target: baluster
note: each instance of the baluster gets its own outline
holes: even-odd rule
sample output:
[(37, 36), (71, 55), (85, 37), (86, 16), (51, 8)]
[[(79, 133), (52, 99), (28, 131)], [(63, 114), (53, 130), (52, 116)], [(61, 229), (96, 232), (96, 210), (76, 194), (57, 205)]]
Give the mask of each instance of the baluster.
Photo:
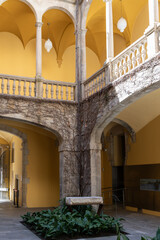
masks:
[(95, 79), (93, 79), (92, 82), (92, 94), (96, 93), (95, 92)]
[(130, 52), (127, 56), (127, 63), (128, 73), (131, 69), (131, 65)]
[(9, 81), (11, 80), (7, 79), (7, 94), (9, 94), (10, 86), (9, 85)]
[(74, 97), (73, 90), (74, 87), (71, 86), (71, 101), (74, 101)]
[(96, 76), (95, 85), (95, 92), (99, 91), (98, 90), (98, 83), (97, 78)]
[(97, 77), (97, 87), (99, 91), (100, 89), (100, 80), (98, 75)]
[(48, 83), (46, 83), (46, 98), (48, 98)]
[(88, 85), (84, 84), (84, 98), (88, 97), (87, 96), (87, 86)]
[(133, 50), (132, 53), (132, 64), (133, 70), (136, 66), (136, 61), (135, 50)]
[(142, 44), (142, 48), (141, 52), (142, 56), (142, 62), (143, 64), (146, 58), (147, 54), (147, 52), (145, 46), (145, 40)]
[(18, 80), (18, 95), (21, 95), (21, 82), (22, 81)]
[(127, 68), (126, 55), (123, 60), (123, 70), (124, 74), (126, 74)]
[(61, 84), (61, 100), (63, 100), (63, 86)]
[(136, 56), (137, 60), (136, 58), (137, 62), (137, 66), (140, 65), (141, 61), (141, 55), (140, 48), (140, 44), (137, 48), (137, 52)]
[(13, 83), (13, 95), (15, 95), (16, 85), (16, 80), (14, 78)]
[(101, 88), (101, 76), (99, 76), (99, 91)]
[(119, 70), (118, 63), (115, 63), (115, 68), (114, 69), (115, 73), (114, 73), (117, 79), (119, 76)]
[(89, 96), (92, 95), (92, 80), (89, 85)]
[[(34, 97), (36, 97), (36, 83), (34, 83)], [(43, 82), (42, 84), (42, 99), (43, 97)]]
[(106, 85), (105, 74), (105, 70), (102, 74), (103, 82), (103, 87), (107, 86)]
[(26, 80), (24, 80), (24, 96), (26, 96)]
[(88, 83), (86, 87), (87, 89), (87, 97), (89, 97), (90, 87), (90, 83)]
[(123, 69), (122, 60), (120, 60), (119, 65), (119, 70), (120, 78), (123, 74)]
[(53, 99), (53, 92), (54, 94), (53, 88), (53, 84), (51, 84), (51, 99)]
[(58, 90), (59, 86), (60, 85), (56, 85), (56, 99), (58, 99), (59, 89)]
[(95, 79), (93, 79), (93, 95), (96, 91), (96, 88)]
[(29, 82), (29, 96), (31, 97), (32, 88), (31, 84), (33, 83), (31, 82)]
[(2, 90), (2, 94), (4, 94), (4, 79), (2, 78), (1, 88)]
[(101, 90), (103, 87), (103, 82), (104, 78), (103, 80), (103, 76), (104, 75), (100, 74), (101, 80)]
[(68, 86), (66, 86), (66, 100), (68, 100), (69, 93), (68, 90)]

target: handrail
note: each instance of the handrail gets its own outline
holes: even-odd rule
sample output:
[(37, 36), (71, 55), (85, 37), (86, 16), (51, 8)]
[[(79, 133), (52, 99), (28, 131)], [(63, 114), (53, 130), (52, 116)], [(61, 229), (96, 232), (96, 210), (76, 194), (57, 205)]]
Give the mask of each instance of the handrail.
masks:
[(44, 80), (43, 78), (36, 80), (36, 78), (24, 77), (12, 75), (4, 74), (0, 74), (0, 94), (10, 95), (15, 96), (19, 96), (37, 98), (43, 98), (51, 100), (70, 101), (75, 101), (75, 91), (76, 85), (75, 83), (61, 82), (60, 81)]
[(30, 81), (34, 82), (35, 80), (35, 78), (27, 77), (12, 75), (4, 74), (0, 74), (0, 79), (4, 78), (3, 79), (17, 80), (26, 81)]
[(116, 61), (117, 59), (121, 57), (125, 54), (126, 54), (126, 52), (130, 51), (134, 46), (140, 43), (147, 38), (146, 37), (144, 34), (143, 36), (142, 36), (130, 45), (126, 48), (120, 53), (114, 57), (111, 61), (112, 62)]
[(43, 80), (43, 83), (46, 84), (50, 84), (64, 86), (71, 86), (75, 87), (77, 85), (75, 83), (65, 82), (58, 81), (52, 80)]
[(102, 193), (109, 192), (114, 192), (118, 191), (127, 190), (127, 188), (125, 188), (113, 189), (112, 187), (110, 188), (104, 188), (107, 189), (112, 189), (110, 190), (104, 190), (104, 192), (102, 188), (102, 192)]
[(85, 85), (95, 78), (105, 70), (105, 69), (108, 65), (107, 64), (101, 68), (92, 75), (82, 83), (80, 83)]

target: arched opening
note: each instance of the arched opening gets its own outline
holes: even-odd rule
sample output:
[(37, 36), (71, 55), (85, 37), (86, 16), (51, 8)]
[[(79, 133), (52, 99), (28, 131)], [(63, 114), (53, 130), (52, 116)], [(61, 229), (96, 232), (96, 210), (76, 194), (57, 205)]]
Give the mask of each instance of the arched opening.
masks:
[(8, 187), (8, 191), (3, 198), (7, 199), (7, 194), (8, 194), (8, 200), (11, 200), (13, 203), (14, 198), (13, 193), (13, 189), (19, 189), (19, 206), (28, 207), (51, 207), (58, 206), (60, 197), (59, 162), (59, 155), (58, 148), (60, 139), (56, 137), (56, 135), (42, 127), (35, 126), (29, 123), (19, 122), (15, 120), (0, 119), (0, 130), (1, 136), (4, 136), (7, 140), (8, 145), (7, 145), (10, 150), (10, 159), (6, 160), (8, 164), (5, 164), (8, 182), (3, 180), (3, 181)]
[(119, 204), (123, 205), (125, 202), (125, 169), (126, 161), (128, 154), (128, 140), (130, 136), (133, 141), (132, 136), (126, 127), (126, 124), (122, 121), (123, 125), (116, 123), (116, 121), (112, 121), (104, 130), (102, 134), (101, 141), (102, 145), (101, 158), (101, 173), (102, 195), (104, 200), (104, 204), (107, 206), (113, 205), (118, 203)]
[(1, 53), (0, 66), (0, 73), (20, 76), (35, 77), (36, 72), (36, 47), (35, 43), (36, 33), (35, 23), (36, 21), (35, 16), (33, 12), (29, 6), (25, 3), (21, 1), (17, 0), (10, 1), (5, 1), (0, 7), (0, 15), (1, 19), (0, 28), (0, 49)]
[[(144, 31), (145, 31), (149, 24), (148, 1), (146, 0), (130, 2), (129, 5), (126, 1), (112, 0), (113, 18), (113, 22), (114, 44), (114, 56), (116, 56), (120, 53), (131, 44), (139, 38), (144, 35)], [(105, 2), (97, 0), (93, 0), (90, 6), (88, 13), (86, 24), (87, 33), (86, 34), (86, 43), (87, 47), (91, 49), (96, 55), (98, 59), (101, 66), (102, 67), (106, 59), (106, 19)], [(117, 25), (118, 20), (123, 16), (127, 22), (127, 26), (123, 33), (118, 30)], [(89, 61), (87, 61), (87, 65), (90, 65)], [(98, 70), (95, 66), (95, 71)]]
[[(160, 211), (159, 198), (160, 200), (160, 187), (159, 172), (160, 166), (159, 153), (159, 143), (160, 131), (159, 127), (160, 117), (159, 104), (160, 98), (159, 96), (160, 90), (157, 89), (126, 106), (116, 117), (116, 120), (112, 120), (104, 129), (101, 139), (102, 146), (101, 159), (101, 175), (102, 193), (106, 205), (113, 205), (115, 198), (118, 203), (122, 202), (128, 210), (141, 211), (146, 213)], [(121, 125), (122, 122), (126, 124)]]
[[(43, 77), (47, 79), (68, 82), (75, 82), (75, 37), (74, 33), (75, 31), (73, 22), (70, 16), (63, 11), (58, 9), (50, 9), (44, 13), (43, 18), (43, 54), (42, 73)], [(47, 39), (51, 40), (53, 47), (50, 52), (47, 52), (44, 46)]]

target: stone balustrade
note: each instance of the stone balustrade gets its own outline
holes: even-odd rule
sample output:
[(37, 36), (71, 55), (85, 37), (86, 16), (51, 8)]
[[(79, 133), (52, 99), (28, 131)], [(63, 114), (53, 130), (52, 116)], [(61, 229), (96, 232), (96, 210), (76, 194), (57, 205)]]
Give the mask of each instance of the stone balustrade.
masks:
[[(155, 54), (160, 51), (160, 23), (153, 28), (136, 41), (105, 65), (88, 79), (82, 83), (83, 94), (83, 98), (86, 98), (98, 92), (105, 87), (108, 83), (113, 81), (124, 75), (137, 67)], [(40, 98), (52, 100), (67, 101), (76, 101), (75, 93), (76, 91), (76, 84), (74, 83), (62, 82), (47, 80), (40, 79), (40, 83), (36, 82), (35, 78), (22, 77), (9, 75), (0, 74), (0, 94), (14, 95), (18, 96)], [(152, 49), (150, 49), (148, 43), (150, 44), (149, 39), (151, 34), (155, 34), (154, 40), (155, 42), (155, 50), (152, 54)], [(39, 94), (37, 94), (37, 88), (41, 89)]]
[(67, 83), (63, 82), (53, 81), (44, 80), (43, 83), (43, 98), (48, 99), (62, 100), (71, 101), (75, 101), (75, 84), (73, 83)]
[(1, 73), (0, 78), (0, 94), (14, 95), (19, 96), (31, 97), (35, 97), (36, 95), (36, 88), (35, 79), (33, 78), (22, 77), (10, 75), (2, 75)]
[[(102, 67), (102, 68), (89, 78), (83, 83), (84, 89), (84, 98), (86, 98), (101, 90), (103, 88), (110, 82), (111, 82), (121, 77), (145, 62), (148, 59), (154, 56), (154, 54), (155, 54), (160, 51), (160, 24), (157, 24), (155, 28), (151, 29), (151, 31), (149, 31), (149, 34), (145, 34), (140, 38), (123, 51), (109, 62)], [(155, 47), (154, 53), (151, 48), (150, 50), (149, 47), (148, 42), (151, 35), (151, 34), (155, 34), (154, 40), (155, 42), (154, 44), (159, 46)]]
[[(14, 95), (16, 96), (31, 97), (36, 98), (36, 82), (35, 78), (31, 78), (15, 76), (11, 75), (2, 75), (1, 73), (0, 78), (0, 94)], [(75, 84), (73, 83), (69, 83), (54, 81), (50, 81), (44, 80), (43, 79), (42, 84), (43, 89), (41, 98), (53, 100), (75, 101)]]
[(89, 78), (83, 83), (84, 85), (84, 98), (86, 98), (90, 96), (99, 91), (106, 86), (106, 68), (109, 66), (106, 66), (102, 68)]
[(142, 63), (144, 63), (147, 58), (148, 58), (147, 51), (147, 38), (146, 36), (142, 36), (142, 37), (132, 44), (122, 52), (114, 58), (113, 57), (112, 64), (112, 77), (111, 81), (112, 81), (124, 75), (131, 70), (138, 66)]

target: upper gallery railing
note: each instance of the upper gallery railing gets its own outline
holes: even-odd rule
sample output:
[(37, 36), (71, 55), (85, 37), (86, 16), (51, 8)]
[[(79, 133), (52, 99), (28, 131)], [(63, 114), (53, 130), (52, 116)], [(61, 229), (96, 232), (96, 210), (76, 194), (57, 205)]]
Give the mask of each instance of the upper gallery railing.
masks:
[[(160, 28), (159, 23), (156, 27), (150, 30), (144, 35), (128, 47), (118, 55), (112, 59), (109, 63), (105, 64), (101, 69), (89, 78), (84, 82), (83, 81), (84, 89), (84, 93), (83, 97), (86, 98), (92, 95), (100, 90), (105, 87), (108, 83), (113, 81), (124, 75), (134, 69), (138, 66), (143, 63), (152, 56), (157, 53), (160, 49)], [(153, 53), (151, 48), (150, 50), (150, 44), (156, 45), (155, 46), (155, 52)], [(153, 39), (152, 37), (151, 39), (151, 34), (155, 34)]]
[[(82, 83), (83, 94), (83, 99), (88, 97), (99, 91), (103, 88), (109, 83), (121, 77), (143, 63), (148, 59), (156, 54), (160, 49), (160, 24), (157, 24), (152, 28), (147, 29), (144, 35), (114, 58), (88, 79)], [(18, 96), (38, 98), (51, 100), (68, 101), (76, 102), (76, 84), (74, 83), (52, 81), (41, 79), (37, 80), (34, 78), (21, 77), (10, 75), (0, 74), (0, 94), (4, 94)]]
[(53, 81), (42, 80), (41, 88), (41, 96), (38, 96), (37, 91), (38, 86), (39, 82), (36, 82), (35, 78), (20, 77), (18, 76), (0, 74), (0, 94), (4, 94), (17, 96), (30, 97), (36, 98), (37, 97), (44, 98), (42, 99), (56, 100), (75, 101), (75, 85), (76, 84), (72, 83)]

